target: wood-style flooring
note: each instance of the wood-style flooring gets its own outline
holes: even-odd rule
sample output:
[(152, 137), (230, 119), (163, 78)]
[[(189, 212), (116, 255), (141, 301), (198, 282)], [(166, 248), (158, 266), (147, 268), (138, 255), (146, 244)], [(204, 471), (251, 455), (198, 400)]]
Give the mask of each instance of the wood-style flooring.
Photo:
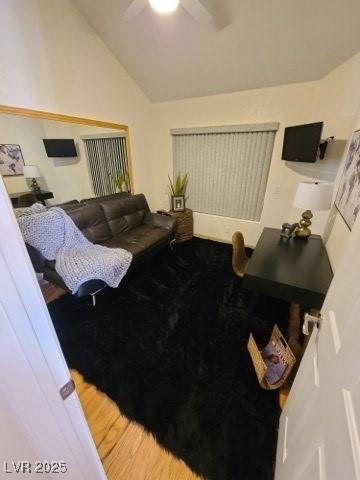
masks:
[(122, 415), (118, 407), (108, 396), (96, 389), (94, 385), (86, 383), (81, 375), (76, 371), (72, 369), (71, 374), (91, 432), (106, 473), (109, 480), (202, 480), (193, 473), (184, 463), (159, 446), (153, 436), (145, 431), (140, 425), (130, 421)]
[(63, 295), (67, 293), (66, 290), (63, 289), (49, 282), (43, 283), (45, 284), (40, 285), (40, 287), (46, 303), (49, 303), (59, 298)]

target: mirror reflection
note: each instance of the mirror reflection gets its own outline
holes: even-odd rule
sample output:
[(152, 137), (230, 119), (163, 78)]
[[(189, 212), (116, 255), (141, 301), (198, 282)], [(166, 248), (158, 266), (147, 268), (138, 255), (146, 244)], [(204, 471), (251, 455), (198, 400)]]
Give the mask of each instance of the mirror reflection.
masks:
[(0, 114), (0, 169), (5, 185), (14, 207), (30, 206), (38, 200), (48, 206), (99, 196), (131, 191), (130, 168), (127, 152), (125, 131), (115, 129), (27, 117), (8, 114)]

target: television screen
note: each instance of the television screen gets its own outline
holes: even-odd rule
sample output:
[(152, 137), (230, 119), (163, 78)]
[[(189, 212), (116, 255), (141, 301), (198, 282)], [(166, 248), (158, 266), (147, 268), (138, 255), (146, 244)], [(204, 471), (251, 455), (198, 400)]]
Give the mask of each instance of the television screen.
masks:
[(74, 141), (73, 139), (43, 139), (44, 144), (46, 152), (48, 157), (76, 157), (77, 153)]
[(318, 151), (320, 143), (323, 126), (323, 122), (309, 124), (289, 127), (285, 128), (284, 140), (282, 154), (282, 160), (301, 162), (315, 162), (318, 157)]

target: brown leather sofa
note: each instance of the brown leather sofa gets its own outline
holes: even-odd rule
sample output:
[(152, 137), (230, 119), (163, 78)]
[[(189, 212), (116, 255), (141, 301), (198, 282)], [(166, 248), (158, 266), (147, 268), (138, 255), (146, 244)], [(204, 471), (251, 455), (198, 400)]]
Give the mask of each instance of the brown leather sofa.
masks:
[[(132, 252), (133, 258), (130, 269), (136, 268), (140, 264), (160, 251), (169, 244), (174, 237), (177, 222), (172, 217), (151, 213), (144, 194), (107, 196), (80, 202), (74, 201), (61, 205), (87, 239), (94, 243), (113, 248), (122, 248)], [(43, 273), (45, 279), (66, 289), (64, 282), (55, 269), (55, 261), (48, 261), (35, 249), (28, 246), (29, 253), (36, 271)], [(88, 294), (93, 294), (106, 286), (102, 280), (91, 280), (83, 284), (75, 295), (81, 297)]]

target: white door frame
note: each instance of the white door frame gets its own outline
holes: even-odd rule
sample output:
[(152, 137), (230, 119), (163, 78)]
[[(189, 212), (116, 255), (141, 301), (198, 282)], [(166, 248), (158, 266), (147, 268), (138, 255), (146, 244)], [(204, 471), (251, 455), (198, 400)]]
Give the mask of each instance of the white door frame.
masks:
[[(69, 372), (33, 268), (14, 215), (11, 203), (0, 174), (0, 320), (1, 344), (0, 361), (2, 365), (0, 381), (0, 400), (8, 401), (17, 424), (27, 441), (41, 457), (38, 459), (48, 461), (65, 460), (70, 463), (66, 477), (73, 480), (82, 479), (107, 479), (76, 393), (76, 391), (63, 401), (58, 390), (71, 379)], [(3, 440), (1, 435), (7, 432), (0, 432), (0, 444)], [(3, 471), (0, 463), (0, 479)]]

